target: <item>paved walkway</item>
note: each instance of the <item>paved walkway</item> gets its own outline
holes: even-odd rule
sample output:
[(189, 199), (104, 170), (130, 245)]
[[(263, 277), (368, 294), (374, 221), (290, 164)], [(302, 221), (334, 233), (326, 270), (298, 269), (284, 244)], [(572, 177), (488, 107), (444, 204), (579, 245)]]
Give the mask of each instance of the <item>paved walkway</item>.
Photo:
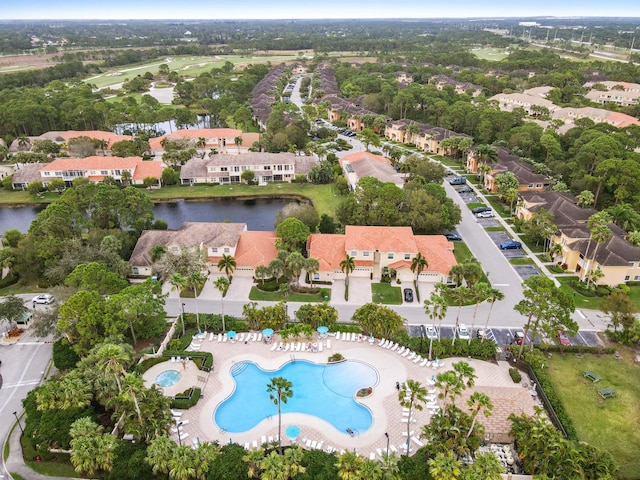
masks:
[[(258, 445), (277, 436), (278, 416), (267, 418), (248, 431), (239, 433), (228, 433), (215, 424), (213, 417), (214, 409), (233, 392), (236, 385), (229, 371), (235, 363), (252, 360), (266, 370), (275, 370), (293, 357), (323, 363), (329, 355), (339, 352), (346, 358), (368, 363), (378, 371), (379, 380), (371, 396), (358, 400), (373, 412), (373, 424), (369, 429), (352, 436), (313, 416), (289, 412), (282, 415), (283, 435), (287, 426), (294, 424), (302, 428), (297, 442), (305, 446), (307, 440), (318, 442), (324, 450), (330, 447), (339, 450), (355, 449), (364, 456), (378, 455), (387, 448), (385, 433), (389, 433), (389, 444), (398, 450), (406, 445), (407, 420), (399, 404), (396, 383), (411, 379), (419, 381), (426, 386), (435, 375), (451, 367), (452, 363), (462, 360), (472, 364), (477, 376), (476, 385), (460, 399), (460, 406), (466, 409), (466, 399), (475, 391), (482, 391), (488, 394), (495, 406), (493, 416), (481, 419), (491, 441), (501, 441), (510, 427), (507, 417), (511, 413), (534, 413), (534, 405), (539, 404), (527, 389), (513, 383), (508, 373), (509, 364), (505, 362), (494, 363), (468, 359), (445, 359), (443, 367), (436, 370), (411, 361), (395, 352), (378, 346), (378, 339), (372, 345), (365, 336), (362, 341), (344, 341), (332, 336), (323, 341), (324, 348), (322, 353), (271, 351), (272, 345), (257, 341), (241, 342), (217, 342), (217, 336), (212, 340), (198, 341), (201, 350), (213, 353), (215, 370), (206, 378), (203, 373), (197, 385), (203, 387), (203, 397), (196, 406), (183, 413), (181, 431), (189, 434), (184, 441), (191, 443), (195, 439), (206, 441), (218, 440), (221, 444), (233, 442), (246, 446)], [(430, 421), (430, 411), (426, 408), (422, 411), (413, 411), (411, 426), (412, 436), (419, 437), (422, 426)], [(157, 374), (169, 365), (176, 369), (175, 364), (163, 363), (155, 366), (145, 374), (145, 381), (151, 386)], [(195, 366), (187, 364), (187, 376), (193, 378)], [(256, 395), (267, 395), (265, 385), (257, 388)], [(187, 386), (181, 382), (174, 390), (184, 391)], [(410, 441), (413, 452), (418, 445), (415, 441)], [(332, 344), (327, 349), (327, 340)], [(175, 431), (172, 436), (178, 441)], [(277, 336), (274, 341), (281, 342)], [(290, 444), (288, 439), (282, 443)]]

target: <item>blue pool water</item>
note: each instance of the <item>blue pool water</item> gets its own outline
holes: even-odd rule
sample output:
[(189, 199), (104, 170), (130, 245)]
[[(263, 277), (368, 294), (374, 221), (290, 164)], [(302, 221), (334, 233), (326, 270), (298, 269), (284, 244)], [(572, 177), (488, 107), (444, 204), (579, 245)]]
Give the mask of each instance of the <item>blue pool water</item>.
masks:
[(333, 364), (321, 365), (306, 361), (298, 360), (284, 364), (278, 371), (265, 371), (253, 362), (242, 362), (233, 366), (231, 371), (236, 385), (234, 393), (219, 405), (214, 413), (214, 420), (218, 427), (232, 433), (244, 432), (254, 427), (263, 420), (271, 416), (277, 417), (277, 408), (268, 396), (267, 387), (272, 377), (283, 377), (291, 382), (293, 395), (281, 408), (282, 413), (304, 413), (320, 418), (331, 424), (339, 431), (344, 433), (348, 429), (361, 433), (370, 428), (373, 418), (369, 409), (354, 400), (357, 391), (361, 388), (375, 386), (378, 382), (378, 372), (368, 364), (352, 360)]
[(156, 384), (162, 387), (170, 387), (176, 384), (180, 379), (181, 375), (179, 371), (175, 370), (166, 370), (158, 375), (155, 380)]

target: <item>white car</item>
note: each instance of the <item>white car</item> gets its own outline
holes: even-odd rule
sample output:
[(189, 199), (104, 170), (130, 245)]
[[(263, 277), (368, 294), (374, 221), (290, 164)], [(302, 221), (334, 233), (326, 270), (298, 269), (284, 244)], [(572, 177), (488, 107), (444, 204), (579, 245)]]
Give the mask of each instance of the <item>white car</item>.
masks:
[(438, 337), (438, 333), (436, 327), (432, 325), (426, 325), (424, 326), (425, 330), (425, 336), (430, 339), (437, 339)]
[(475, 214), (476, 217), (479, 218), (490, 218), (494, 217), (494, 214), (492, 210), (490, 210), (488, 211), (480, 212)]
[(54, 299), (53, 295), (47, 294), (42, 294), (35, 297), (34, 297), (32, 301), (34, 305), (37, 304), (49, 304), (53, 303)]
[(465, 340), (467, 340), (470, 338), (470, 334), (468, 329), (467, 329), (466, 325), (460, 324), (458, 327), (458, 338)]

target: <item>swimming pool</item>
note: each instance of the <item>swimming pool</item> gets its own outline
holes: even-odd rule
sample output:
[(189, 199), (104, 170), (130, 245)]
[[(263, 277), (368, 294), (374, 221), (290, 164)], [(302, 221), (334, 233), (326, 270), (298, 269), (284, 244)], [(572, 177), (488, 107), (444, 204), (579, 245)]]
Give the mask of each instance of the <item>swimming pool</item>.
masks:
[(218, 405), (213, 415), (214, 420), (218, 427), (232, 433), (244, 432), (254, 427), (266, 418), (277, 415), (277, 407), (270, 399), (266, 389), (272, 377), (283, 377), (291, 382), (293, 395), (281, 408), (282, 413), (300, 413), (312, 415), (327, 421), (343, 434), (348, 429), (361, 433), (371, 428), (373, 417), (371, 411), (353, 399), (360, 388), (376, 386), (378, 382), (378, 372), (371, 366), (365, 363), (352, 360), (331, 364), (318, 364), (302, 360), (285, 363), (278, 371), (265, 371), (253, 362), (241, 362), (232, 366), (231, 373), (235, 381), (235, 390), (231, 396)]
[(180, 379), (181, 375), (179, 371), (175, 370), (166, 370), (159, 374), (155, 379), (156, 384), (162, 387), (170, 387), (176, 384)]

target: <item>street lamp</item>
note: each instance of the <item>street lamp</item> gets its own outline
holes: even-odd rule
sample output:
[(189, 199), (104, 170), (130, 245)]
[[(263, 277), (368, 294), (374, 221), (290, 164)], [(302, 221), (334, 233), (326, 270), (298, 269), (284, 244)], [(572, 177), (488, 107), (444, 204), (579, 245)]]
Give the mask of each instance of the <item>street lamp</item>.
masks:
[(182, 308), (181, 322), (182, 326), (182, 334), (184, 337), (185, 333), (185, 329), (184, 320), (185, 311), (184, 306), (185, 308), (185, 303), (183, 303), (181, 304)]
[(387, 459), (389, 456), (389, 444), (390, 438), (389, 440), (389, 435), (386, 431), (385, 433), (386, 441), (386, 453)]
[(177, 428), (179, 443), (180, 446), (182, 446), (181, 435), (181, 427), (183, 424), (183, 422), (181, 421), (177, 423)]
[[(435, 327), (432, 323), (432, 333), (430, 337), (429, 351), (428, 360), (431, 361), (432, 359), (432, 354), (433, 336), (433, 329), (435, 329)], [(440, 329), (438, 333), (439, 336), (440, 334)]]
[(22, 427), (18, 416), (16, 411), (14, 411), (13, 414), (15, 417), (18, 425), (20, 429), (22, 434), (24, 435), (24, 431)]

